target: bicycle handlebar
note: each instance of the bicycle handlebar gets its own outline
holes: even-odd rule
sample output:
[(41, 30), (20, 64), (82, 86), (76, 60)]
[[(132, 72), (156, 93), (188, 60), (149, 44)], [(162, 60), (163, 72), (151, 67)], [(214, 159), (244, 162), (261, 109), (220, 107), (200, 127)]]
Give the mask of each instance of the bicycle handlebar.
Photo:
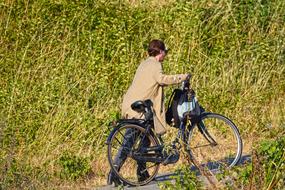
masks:
[(190, 80), (192, 76), (190, 75), (192, 74), (188, 74), (188, 78), (187, 76), (186, 80), (182, 81), (181, 89), (184, 90), (188, 90), (190, 87)]

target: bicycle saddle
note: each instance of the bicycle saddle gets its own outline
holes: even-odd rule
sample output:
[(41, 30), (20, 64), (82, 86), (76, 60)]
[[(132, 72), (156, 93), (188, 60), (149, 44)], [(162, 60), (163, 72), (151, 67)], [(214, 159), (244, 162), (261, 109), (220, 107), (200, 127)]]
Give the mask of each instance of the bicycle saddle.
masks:
[(151, 100), (150, 99), (146, 99), (148, 100), (142, 101), (140, 100), (135, 102), (131, 104), (131, 108), (135, 111), (140, 112), (138, 113), (144, 112), (146, 111), (145, 107), (146, 108), (150, 109), (151, 106), (153, 106), (153, 104)]

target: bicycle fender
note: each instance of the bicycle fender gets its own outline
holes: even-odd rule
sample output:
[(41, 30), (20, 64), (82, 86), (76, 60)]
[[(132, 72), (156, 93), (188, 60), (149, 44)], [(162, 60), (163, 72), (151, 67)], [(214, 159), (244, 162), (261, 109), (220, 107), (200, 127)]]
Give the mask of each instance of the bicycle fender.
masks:
[(113, 135), (116, 131), (117, 129), (118, 131), (118, 127), (114, 127), (116, 128), (112, 128), (114, 129), (112, 130), (107, 138), (107, 141), (106, 139), (105, 143), (107, 146), (110, 142)]
[(146, 120), (138, 119), (122, 119), (118, 121), (117, 126), (120, 126), (126, 124), (135, 124), (136, 125), (143, 126), (143, 124), (145, 121)]
[(143, 127), (143, 124), (144, 120), (132, 119), (120, 119), (122, 120), (118, 120), (118, 121), (113, 127), (113, 128), (110, 133), (105, 142), (105, 144), (109, 145), (107, 144), (109, 144), (114, 133), (122, 126), (126, 124), (133, 124), (138, 125), (142, 127)]

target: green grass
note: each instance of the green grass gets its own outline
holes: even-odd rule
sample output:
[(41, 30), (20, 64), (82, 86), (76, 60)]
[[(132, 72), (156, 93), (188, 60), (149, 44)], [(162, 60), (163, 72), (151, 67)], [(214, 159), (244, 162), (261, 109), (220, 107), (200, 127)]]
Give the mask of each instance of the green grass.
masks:
[[(149, 41), (154, 38), (163, 39), (171, 50), (164, 64), (165, 73), (193, 73), (192, 84), (197, 93), (199, 101), (207, 110), (227, 115), (238, 125), (246, 144), (251, 144), (253, 135), (256, 139), (269, 138), (284, 134), (285, 102), (285, 54), (284, 1), (279, 0), (273, 1), (227, 1), (182, 1), (164, 1), (161, 5), (152, 0), (149, 4), (143, 1), (94, 1), (54, 1), (50, 0), (34, 1), (7, 1), (0, 2), (0, 103), (1, 173), (0, 181), (2, 187), (27, 187), (45, 184), (60, 186), (66, 184), (60, 180), (60, 174), (64, 169), (59, 163), (60, 158), (67, 153), (74, 159), (90, 160), (84, 168), (95, 165), (93, 169), (96, 179), (102, 172), (97, 161), (105, 155), (104, 142), (108, 134), (107, 124), (120, 116), (120, 105), (124, 94), (131, 82), (139, 62), (146, 57), (145, 49)], [(171, 87), (166, 90), (167, 98), (171, 91)], [(108, 164), (100, 159), (101, 165)], [(20, 183), (26, 178), (27, 183)]]

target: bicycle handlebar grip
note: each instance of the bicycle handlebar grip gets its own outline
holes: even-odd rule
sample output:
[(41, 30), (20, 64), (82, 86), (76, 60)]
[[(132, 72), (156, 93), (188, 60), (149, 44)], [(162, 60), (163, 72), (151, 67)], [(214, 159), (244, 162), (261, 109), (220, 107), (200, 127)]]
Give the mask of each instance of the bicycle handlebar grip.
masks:
[(190, 80), (192, 76), (192, 75), (188, 73), (186, 79), (186, 80)]

